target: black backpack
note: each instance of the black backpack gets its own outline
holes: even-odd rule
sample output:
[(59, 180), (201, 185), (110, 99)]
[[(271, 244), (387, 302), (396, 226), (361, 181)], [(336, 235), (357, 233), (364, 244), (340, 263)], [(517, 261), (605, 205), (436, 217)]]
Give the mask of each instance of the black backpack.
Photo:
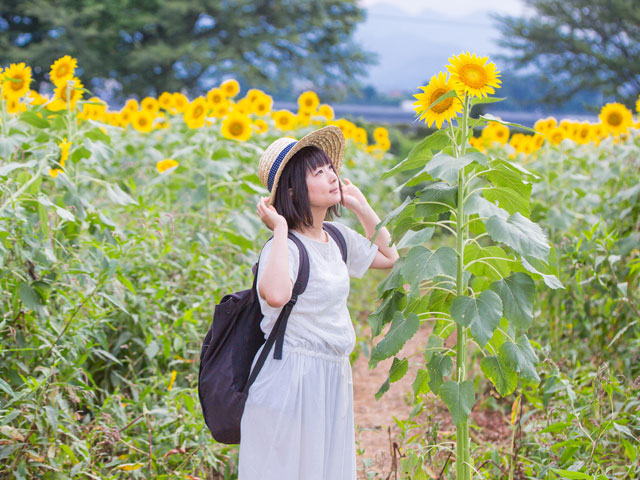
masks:
[[(256, 287), (258, 262), (253, 267), (254, 280), (251, 289), (225, 295), (215, 308), (212, 322), (201, 348), (198, 384), (198, 393), (205, 422), (215, 440), (220, 443), (237, 445), (240, 441), (240, 423), (249, 388), (256, 378), (275, 342), (274, 359), (282, 359), (282, 349), (287, 320), (294, 305), (307, 286), (309, 274), (309, 258), (303, 243), (289, 231), (288, 237), (297, 245), (299, 252), (299, 268), (291, 299), (283, 306), (278, 318), (265, 344), (264, 334), (260, 328), (260, 323), (263, 317), (260, 307)], [(322, 226), (338, 245), (345, 263), (347, 251), (345, 239), (336, 227), (325, 222)], [(251, 368), (255, 355), (263, 344), (265, 345), (253, 369)]]

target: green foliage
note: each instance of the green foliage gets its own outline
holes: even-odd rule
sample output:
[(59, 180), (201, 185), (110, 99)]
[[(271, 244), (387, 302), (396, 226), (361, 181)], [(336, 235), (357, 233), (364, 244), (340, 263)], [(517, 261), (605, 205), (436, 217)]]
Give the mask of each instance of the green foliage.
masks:
[[(363, 20), (363, 10), (350, 0), (253, 2), (244, 0), (221, 2), (213, 0), (187, 1), (166, 0), (132, 3), (112, 1), (103, 2), (91, 1), (79, 2), (68, 0), (57, 2), (54, 9), (44, 0), (1, 0), (0, 5), (0, 63), (25, 62), (29, 65), (51, 65), (59, 56), (72, 55), (82, 66), (82, 79), (92, 81), (91, 89), (103, 87), (106, 79), (115, 79), (122, 85), (122, 97), (132, 96), (159, 95), (164, 91), (183, 91), (197, 93), (231, 75), (252, 86), (271, 89), (290, 90), (294, 71), (298, 80), (306, 79), (313, 82), (330, 99), (337, 86), (353, 91), (357, 77), (371, 61), (371, 55), (353, 43), (350, 37), (358, 23)], [(37, 67), (33, 71), (36, 84), (46, 79), (47, 70)]]
[(497, 16), (502, 30), (499, 44), (512, 52), (506, 57), (515, 67), (537, 67), (550, 91), (538, 101), (562, 103), (582, 90), (597, 90), (605, 95), (623, 99), (631, 108), (635, 103), (640, 87), (640, 65), (634, 60), (640, 52), (640, 16), (636, 2), (629, 0), (528, 0), (531, 13), (523, 17)]

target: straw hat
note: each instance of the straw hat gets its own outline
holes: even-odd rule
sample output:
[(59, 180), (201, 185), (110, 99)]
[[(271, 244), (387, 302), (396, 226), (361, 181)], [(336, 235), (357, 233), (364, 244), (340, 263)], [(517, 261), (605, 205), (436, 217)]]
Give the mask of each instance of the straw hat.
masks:
[(315, 146), (324, 151), (331, 160), (336, 174), (341, 169), (345, 146), (345, 139), (341, 129), (336, 126), (327, 126), (308, 134), (298, 141), (289, 137), (283, 137), (276, 140), (265, 150), (260, 159), (258, 175), (262, 183), (270, 192), (270, 204), (274, 205), (277, 186), (282, 172), (286, 164), (295, 153), (306, 146)]

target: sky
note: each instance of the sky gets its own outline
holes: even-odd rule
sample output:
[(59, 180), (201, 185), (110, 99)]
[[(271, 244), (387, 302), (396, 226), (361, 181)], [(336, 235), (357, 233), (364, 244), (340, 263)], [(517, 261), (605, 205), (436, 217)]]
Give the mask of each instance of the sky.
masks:
[(522, 0), (499, 1), (463, 0), (360, 0), (359, 5), (366, 9), (366, 20), (357, 27), (353, 38), (366, 50), (378, 54), (378, 64), (369, 67), (369, 75), (363, 78), (363, 82), (374, 86), (378, 91), (388, 93), (397, 90), (411, 90), (442, 70), (450, 57), (466, 51), (491, 58), (502, 51), (497, 43), (500, 33), (491, 14), (522, 16), (528, 13)]

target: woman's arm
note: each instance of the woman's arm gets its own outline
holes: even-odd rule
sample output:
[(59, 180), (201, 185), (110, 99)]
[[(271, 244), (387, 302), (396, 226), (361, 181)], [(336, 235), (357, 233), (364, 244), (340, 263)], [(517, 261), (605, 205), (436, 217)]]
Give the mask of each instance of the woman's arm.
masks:
[(259, 295), (266, 300), (269, 305), (274, 308), (282, 307), (291, 299), (293, 287), (289, 274), (288, 241), (288, 227), (285, 219), (277, 213), (273, 206), (267, 207), (265, 202), (269, 197), (263, 197), (258, 204), (258, 214), (267, 227), (273, 230), (272, 247), (266, 265), (259, 267), (262, 269), (257, 287)]
[[(365, 231), (365, 235), (369, 240), (374, 236), (376, 224), (380, 223), (380, 219), (358, 188), (346, 178), (343, 187), (344, 205), (355, 213), (363, 227)], [(390, 234), (386, 226), (379, 230), (374, 242), (378, 247), (378, 252), (369, 268), (387, 269), (392, 268), (399, 256), (395, 245), (388, 246), (391, 240)]]

